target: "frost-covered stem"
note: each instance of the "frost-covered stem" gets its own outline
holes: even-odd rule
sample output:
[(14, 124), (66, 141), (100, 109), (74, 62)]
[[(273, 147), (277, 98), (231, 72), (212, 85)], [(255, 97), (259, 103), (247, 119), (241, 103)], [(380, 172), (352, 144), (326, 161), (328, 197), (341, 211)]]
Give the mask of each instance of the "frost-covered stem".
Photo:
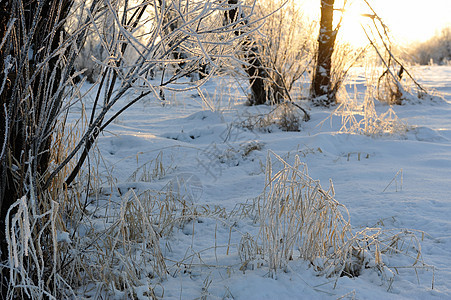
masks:
[[(102, 118), (97, 118), (97, 125), (93, 127), (92, 122), (95, 110), (95, 106), (91, 115), (90, 125), (92, 128), (97, 128), (99, 130), (93, 130), (89, 138), (85, 140), (85, 147), (75, 167), (66, 180), (66, 184), (70, 185), (79, 172), (89, 152), (101, 130), (100, 128), (105, 114), (103, 114)], [(126, 14), (128, 1), (125, 2), (124, 7), (124, 13), (122, 19), (119, 24), (119, 19), (110, 2), (109, 1), (105, 1), (118, 25), (121, 29), (129, 26), (129, 29), (127, 30), (122, 30), (118, 40), (129, 35), (129, 30), (133, 31), (138, 26), (139, 22), (142, 17), (147, 5), (144, 5), (136, 11), (138, 12), (134, 21), (133, 18), (127, 21)], [(112, 69), (113, 75), (109, 87), (105, 103), (109, 103), (112, 96), (115, 84), (118, 77), (118, 72), (115, 68)], [(127, 42), (122, 43), (120, 51), (121, 58), (116, 63), (116, 68), (119, 68), (121, 64), (123, 56), (129, 45), (134, 45), (129, 38)], [(101, 81), (103, 82), (108, 71), (107, 68)], [(95, 102), (96, 106), (97, 104), (100, 93), (98, 93)], [(128, 25), (133, 21), (132, 26)], [(97, 89), (100, 91), (102, 86)], [(128, 88), (123, 92), (125, 93)]]
[(370, 37), (368, 33), (364, 27), (362, 25), (362, 28), (371, 45), (375, 50), (376, 53), (379, 57), (383, 63), (386, 68), (386, 70), (395, 81), (398, 89), (402, 91), (403, 91), (403, 89), (401, 84), (399, 81), (397, 76), (395, 76), (390, 68), (389, 64), (386, 61), (378, 49), (378, 48)]
[[(6, 103), (4, 103), (5, 124), (4, 131), (4, 139), (1, 150), (0, 155), (0, 161), (1, 161), (5, 153), (6, 148), (7, 144), (7, 140), (9, 127), (8, 112), (7, 113)], [(1, 206), (1, 201), (0, 203), (0, 208)]]
[[(391, 50), (390, 46), (391, 42), (388, 30), (388, 28), (376, 12), (371, 5), (368, 0), (363, 0), (366, 5), (372, 12), (371, 18), (378, 34), (379, 38), (388, 54), (390, 58), (394, 60), (397, 64), (401, 66), (398, 76), (394, 76), (390, 69), (389, 71), (390, 63), (387, 64), (384, 59), (376, 48), (376, 46), (370, 38), (365, 30), (365, 33), (370, 43), (376, 51), (378, 55), (386, 66), (387, 68), (386, 72), (390, 74), (390, 75), (396, 83), (398, 89), (402, 94), (403, 88), (400, 82), (401, 76), (403, 72), (405, 72), (422, 93), (427, 94), (427, 91), (417, 82), (406, 68), (396, 57)], [(383, 29), (383, 34), (382, 34), (376, 22), (377, 20)], [(385, 37), (387, 40), (386, 42)]]
[[(397, 64), (401, 66), (400, 73), (398, 74), (402, 74), (402, 72), (405, 72), (414, 83), (422, 92), (427, 93), (427, 91), (417, 82), (406, 68), (396, 57), (391, 50), (390, 46), (388, 45), (387, 44), (378, 28), (374, 17), (373, 19), (373, 23), (378, 33), (379, 37), (382, 42), (384, 46), (384, 47), (389, 55)], [(385, 34), (386, 34), (388, 38), (388, 34), (386, 30), (385, 29), (385, 25), (383, 25)], [(397, 75), (398, 79), (401, 79), (401, 75)], [(380, 19), (381, 18), (377, 18), (381, 23), (382, 24), (383, 24)]]

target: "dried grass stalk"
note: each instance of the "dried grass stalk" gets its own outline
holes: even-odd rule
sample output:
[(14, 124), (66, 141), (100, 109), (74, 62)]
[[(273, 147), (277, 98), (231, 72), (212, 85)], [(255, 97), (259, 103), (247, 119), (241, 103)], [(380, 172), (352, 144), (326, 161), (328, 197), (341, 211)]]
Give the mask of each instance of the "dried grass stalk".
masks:
[[(425, 269), (435, 269), (422, 261), (420, 240), (415, 232), (410, 230), (383, 230), (379, 228), (368, 228), (356, 233), (352, 233), (349, 214), (345, 206), (339, 203), (333, 198), (334, 194), (332, 183), (328, 191), (324, 190), (318, 181), (313, 180), (308, 174), (307, 166), (296, 156), (292, 166), (275, 153), (269, 152), (267, 160), (266, 181), (265, 189), (259, 200), (258, 207), (260, 227), (257, 243), (253, 242), (252, 236), (244, 235), (239, 246), (239, 253), (243, 263), (242, 268), (246, 268), (250, 261), (257, 261), (260, 254), (268, 264), (272, 277), (280, 269), (285, 270), (287, 263), (297, 255), (301, 258), (310, 262), (319, 273), (328, 276), (359, 276), (363, 268), (374, 268), (381, 276), (382, 281), (387, 283), (390, 289), (395, 274), (399, 268)], [(388, 265), (387, 255), (403, 255), (403, 261), (408, 261), (407, 265), (403, 266)], [(272, 157), (275, 157), (275, 162), (282, 165), (280, 171), (274, 172)]]
[(342, 126), (339, 131), (343, 133), (361, 134), (373, 137), (389, 135), (402, 135), (406, 133), (408, 129), (408, 125), (399, 118), (391, 107), (384, 113), (378, 114), (375, 108), (374, 101), (369, 95), (367, 95), (362, 105), (359, 105), (357, 99), (348, 99), (342, 102), (335, 112), (337, 114), (342, 116)]
[[(325, 191), (318, 182), (309, 177), (306, 165), (301, 162), (297, 155), (293, 167), (275, 153), (269, 152), (267, 163), (267, 175), (265, 189), (261, 198), (260, 209), (260, 231), (259, 238), (262, 243), (263, 253), (268, 260), (270, 269), (274, 272), (278, 269), (283, 269), (286, 263), (296, 255), (313, 263), (318, 257), (325, 257), (332, 252), (337, 252), (342, 248), (350, 234), (350, 226), (349, 215), (345, 207), (334, 200), (329, 191)], [(273, 173), (271, 156), (284, 165), (280, 171)]]

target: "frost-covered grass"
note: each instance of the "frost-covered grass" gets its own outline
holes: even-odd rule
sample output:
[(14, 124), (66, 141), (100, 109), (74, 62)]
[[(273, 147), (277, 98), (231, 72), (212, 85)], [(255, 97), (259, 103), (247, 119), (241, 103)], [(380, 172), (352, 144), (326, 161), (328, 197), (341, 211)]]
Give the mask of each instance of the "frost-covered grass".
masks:
[[(415, 70), (423, 75), (423, 83), (444, 94), (445, 100), (393, 107), (374, 102), (370, 107), (363, 100), (363, 83), (356, 77), (356, 103), (340, 108), (334, 113), (326, 109), (310, 108), (311, 121), (299, 124), (299, 131), (287, 131), (276, 122), (265, 127), (242, 126), (254, 116), (263, 116), (274, 111), (270, 106), (250, 107), (244, 105), (245, 99), (227, 78), (221, 81), (231, 87), (217, 94), (219, 81), (211, 80), (203, 87), (204, 95), (217, 110), (208, 110), (195, 91), (172, 95), (164, 104), (152, 98), (144, 99), (118, 118), (98, 141), (98, 174), (84, 210), (83, 224), (77, 226), (77, 235), (60, 241), (80, 250), (77, 295), (114, 298), (131, 297), (142, 299), (153, 297), (192, 299), (200, 297), (246, 299), (347, 298), (447, 298), (451, 296), (450, 240), (448, 214), (451, 205), (449, 179), (451, 164), (450, 82), (451, 70), (445, 66)], [(321, 201), (308, 206), (303, 200), (305, 195), (321, 195)], [(366, 131), (385, 122), (391, 126), (376, 132)], [(340, 214), (333, 214), (337, 203), (346, 207)], [(325, 211), (317, 220), (307, 213)], [(272, 163), (267, 160), (269, 150), (273, 151)], [(340, 226), (331, 225), (335, 220), (343, 220)], [(74, 119), (78, 113), (74, 109), (69, 117)], [(391, 118), (383, 117), (392, 109)]]
[[(126, 110), (100, 137), (87, 165), (77, 182), (69, 189), (52, 188), (48, 199), (58, 200), (41, 215), (34, 212), (26, 198), (18, 201), (9, 239), (15, 279), (40, 295), (28, 276), (24, 260), (33, 260), (39, 274), (57, 274), (63, 266), (68, 273), (54, 280), (67, 296), (103, 298), (177, 298), (188, 299), (201, 298), (266, 299), (341, 298), (447, 298), (451, 296), (450, 238), (449, 230), (451, 147), (450, 94), (451, 69), (447, 67), (416, 68), (424, 84), (442, 94), (444, 98), (391, 107), (365, 97), (364, 78), (359, 72), (349, 81), (347, 97), (335, 110), (310, 107), (311, 121), (302, 123), (303, 114), (296, 106), (283, 104), (280, 108), (266, 106), (246, 107), (244, 92), (228, 77), (211, 80), (202, 87), (202, 98), (195, 90), (172, 95), (164, 102), (148, 97)], [(56, 166), (76, 140), (77, 128), (84, 125), (74, 121), (84, 114), (84, 107), (73, 106), (67, 118), (74, 127), (56, 135), (52, 160)], [(43, 253), (38, 250), (50, 240), (30, 238), (39, 223), (51, 238), (49, 250)], [(89, 94), (83, 99), (85, 107), (92, 105)], [(133, 96), (131, 92), (121, 99), (125, 104)], [(64, 170), (56, 180), (64, 180), (68, 173)], [(47, 268), (49, 259), (54, 261), (51, 269)]]
[[(426, 93), (392, 55), (386, 60), (371, 42), (386, 68), (372, 77), (364, 76), (367, 87), (356, 77), (353, 96), (350, 82), (339, 107), (333, 111), (308, 106), (307, 98), (313, 38), (303, 28), (302, 35), (291, 29), (304, 27), (285, 19), (301, 20), (294, 1), (263, 23), (251, 24), (252, 30), (269, 29), (261, 38), (255, 40), (264, 58), (274, 100), (282, 100), (277, 106), (247, 107), (249, 78), (234, 81), (229, 72), (244, 63), (236, 60), (245, 46), (239, 44), (241, 33), (233, 26), (251, 21), (244, 13), (237, 14), (244, 19), (224, 23), (217, 15), (243, 7), (225, 7), (222, 1), (202, 7), (202, 2), (174, 6), (145, 15), (146, 4), (135, 7), (129, 21), (118, 3), (106, 1), (107, 15), (99, 19), (106, 27), (92, 40), (121, 50), (110, 55), (86, 55), (80, 67), (103, 67), (99, 75), (88, 74), (98, 85), (81, 82), (64, 97), (62, 93), (58, 96), (69, 109), (58, 124), (49, 123), (51, 135), (44, 131), (45, 139), (52, 139), (52, 147), (34, 147), (38, 151), (7, 151), (29, 155), (29, 161), (15, 156), (8, 164), (14, 182), (18, 182), (25, 195), (9, 206), (3, 254), (9, 255), (0, 270), (9, 277), (1, 293), (6, 298), (163, 298), (299, 298), (299, 287), (302, 297), (378, 297), (448, 296), (449, 269), (440, 251), (448, 247), (446, 215), (440, 209), (431, 216), (427, 213), (436, 206), (447, 209), (447, 186), (436, 183), (446, 177), (449, 164), (449, 121), (436, 110), (449, 112), (447, 101), (423, 97)], [(336, 54), (334, 80), (341, 84), (346, 77), (350, 56), (339, 50)], [(31, 164), (40, 152), (50, 155), (49, 170), (40, 173)], [(4, 147), (9, 143), (6, 134), (11, 119), (5, 105), (6, 126)], [(202, 78), (205, 65), (217, 64), (206, 78)], [(166, 47), (187, 51), (190, 55), (173, 55)], [(409, 104), (403, 107), (391, 108), (373, 99), (388, 103)], [(418, 116), (436, 117), (424, 125)], [(153, 30), (140, 28), (141, 17)], [(442, 89), (442, 81), (432, 80), (432, 86)], [(145, 30), (140, 38), (123, 39)], [(433, 174), (433, 180), (425, 181), (425, 174)], [(439, 71), (449, 78), (449, 69)], [(169, 31), (166, 23), (176, 25)]]

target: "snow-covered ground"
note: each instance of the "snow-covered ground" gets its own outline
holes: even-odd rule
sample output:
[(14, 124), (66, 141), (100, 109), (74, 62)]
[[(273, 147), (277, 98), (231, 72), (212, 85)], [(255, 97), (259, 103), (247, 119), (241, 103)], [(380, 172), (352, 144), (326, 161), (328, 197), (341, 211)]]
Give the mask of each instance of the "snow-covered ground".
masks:
[[(205, 104), (196, 91), (166, 95), (167, 100), (164, 104), (150, 97), (133, 106), (108, 127), (99, 139), (98, 144), (103, 160), (99, 168), (104, 188), (99, 201), (121, 202), (120, 196), (133, 187), (138, 195), (147, 189), (164, 190), (169, 186), (176, 190), (197, 208), (199, 217), (182, 226), (176, 227), (171, 235), (161, 238), (160, 243), (169, 273), (166, 280), (160, 281), (145, 276), (141, 277), (142, 287), (135, 291), (137, 296), (144, 298), (150, 286), (156, 296), (171, 299), (192, 299), (205, 296), (209, 299), (334, 299), (342, 297), (348, 299), (451, 299), (451, 67), (435, 67), (418, 67), (415, 71), (424, 85), (442, 95), (445, 100), (392, 107), (399, 118), (409, 126), (406, 132), (373, 137), (359, 134), (341, 133), (341, 116), (331, 115), (332, 109), (310, 108), (311, 120), (301, 124), (300, 132), (285, 132), (273, 126), (263, 130), (249, 130), (240, 125), (256, 121), (252, 116), (269, 112), (271, 107), (250, 107), (244, 105), (244, 92), (232, 88), (235, 84), (226, 80), (213, 79), (202, 88), (210, 105)], [(242, 271), (237, 246), (245, 232), (255, 237), (258, 233), (258, 225), (244, 211), (263, 190), (265, 183), (265, 166), (269, 149), (293, 164), (295, 154), (308, 166), (310, 177), (320, 180), (322, 186), (327, 190), (331, 178), (335, 191), (335, 199), (349, 209), (353, 232), (369, 227), (416, 230), (421, 241), (421, 252), (424, 262), (434, 268), (401, 268), (409, 265), (401, 255), (388, 255), (383, 261), (397, 273), (390, 285), (375, 269), (364, 269), (361, 275), (353, 278), (320, 276), (307, 262), (296, 258), (289, 262), (286, 272), (278, 270), (276, 277), (271, 278), (267, 266)], [(376, 110), (383, 113), (390, 107), (376, 103)], [(112, 181), (117, 189), (112, 193), (107, 192)], [(155, 167), (155, 161), (161, 162), (159, 172)], [(93, 203), (88, 209), (95, 209), (99, 203)]]

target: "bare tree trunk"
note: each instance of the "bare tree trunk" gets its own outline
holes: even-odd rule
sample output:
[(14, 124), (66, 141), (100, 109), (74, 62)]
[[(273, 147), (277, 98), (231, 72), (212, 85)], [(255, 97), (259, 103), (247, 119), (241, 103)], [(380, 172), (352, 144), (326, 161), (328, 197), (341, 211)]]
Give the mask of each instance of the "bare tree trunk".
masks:
[[(265, 104), (268, 99), (268, 94), (265, 85), (265, 81), (268, 77), (266, 70), (260, 56), (258, 46), (252, 41), (250, 37), (246, 37), (243, 43), (243, 58), (244, 62), (243, 67), (249, 78), (251, 94), (250, 105), (258, 105)], [(227, 23), (233, 23), (242, 18), (244, 21), (236, 25), (241, 27), (247, 23), (239, 14), (238, 7), (238, 0), (228, 0), (228, 5), (236, 7), (225, 11), (225, 18)], [(243, 34), (242, 29), (238, 29), (233, 32), (237, 37)]]
[(321, 0), (321, 12), (320, 29), (318, 39), (318, 48), (317, 52), (316, 65), (310, 92), (311, 99), (315, 105), (324, 106), (329, 106), (335, 103), (335, 92), (332, 86), (331, 70), (332, 68), (332, 57), (334, 50), (337, 31), (333, 29), (334, 0)]
[[(177, 17), (178, 13), (176, 7), (172, 7), (178, 4), (171, 0), (159, 0), (159, 7), (163, 16), (163, 25), (165, 29), (164, 32), (168, 37), (180, 27), (179, 23), (183, 22)], [(172, 57), (176, 60), (181, 62), (178, 63), (180, 70), (185, 66), (185, 62), (183, 60), (188, 58), (187, 54), (183, 50), (180, 46), (176, 46), (171, 53)], [(167, 45), (169, 49), (173, 48), (176, 40), (176, 38), (170, 38)]]
[[(60, 84), (63, 76), (60, 66), (63, 53), (55, 53), (66, 33), (62, 24), (69, 13), (73, 0), (51, 1), (52, 0), (36, 1), (13, 0), (0, 2), (0, 41), (4, 41), (0, 49), (0, 237), (0, 259), (3, 264), (8, 258), (8, 252), (5, 228), (7, 212), (13, 203), (24, 195), (29, 196), (30, 192), (39, 194), (40, 182), (48, 168), (50, 157), (50, 149), (53, 129), (57, 115), (62, 103), (62, 93)], [(7, 297), (8, 287), (8, 277), (6, 273), (7, 268), (1, 268), (1, 294), (0, 298)], [(31, 186), (30, 178), (33, 178), (33, 192), (25, 186)]]
[[(7, 160), (6, 155), (8, 139), (9, 123), (6, 108), (11, 97), (11, 80), (5, 77), (4, 73), (0, 71), (0, 84), (5, 82), (0, 94), (0, 168), (0, 252), (0, 263), (4, 262), (7, 258), (7, 248), (5, 232), (5, 220), (7, 211), (14, 201), (14, 193), (12, 185), (12, 175), (7, 166)], [(9, 14), (12, 6), (10, 2), (1, 1), (0, 4), (0, 41), (3, 40), (7, 33)], [(6, 298), (8, 289), (7, 272), (0, 269), (0, 285), (1, 283), (0, 291), (1, 295), (0, 299)], [(0, 50), (0, 70), (4, 70), (6, 66), (8, 54), (4, 46)]]

